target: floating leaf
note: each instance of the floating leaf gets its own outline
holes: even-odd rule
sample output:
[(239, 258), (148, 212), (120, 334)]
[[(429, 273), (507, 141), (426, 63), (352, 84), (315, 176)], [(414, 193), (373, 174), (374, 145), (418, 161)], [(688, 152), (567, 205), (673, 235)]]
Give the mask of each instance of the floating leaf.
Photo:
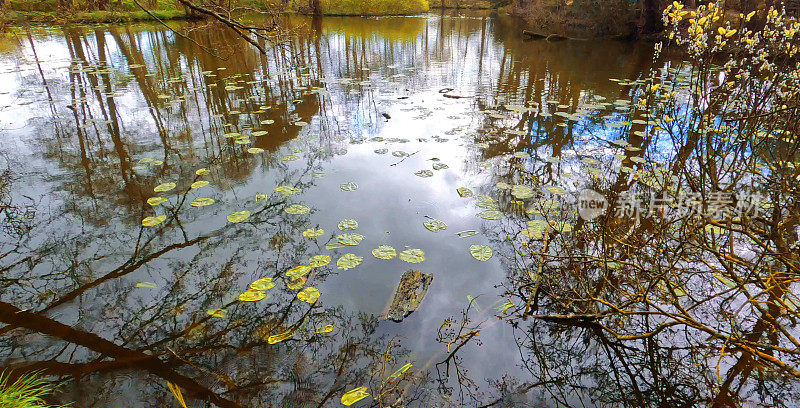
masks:
[(167, 201), (168, 201), (168, 199), (163, 197), (152, 197), (147, 199), (147, 203), (152, 206), (155, 206)]
[(465, 198), (474, 196), (473, 195), (473, 193), (469, 188), (465, 187), (461, 187), (456, 189), (460, 197)]
[(354, 230), (358, 228), (358, 222), (352, 219), (344, 219), (338, 224), (338, 228), (343, 231), (348, 230)]
[(461, 237), (470, 237), (476, 235), (478, 232), (475, 230), (465, 230), (467, 231), (462, 231), (455, 234)]
[(287, 155), (282, 158), (283, 161), (294, 161), (300, 159), (300, 157), (296, 155)]
[(421, 170), (414, 173), (416, 175), (420, 177), (425, 178), (433, 176), (433, 172), (430, 170), (424, 169), (426, 170)]
[(259, 154), (264, 152), (264, 148), (252, 147), (250, 148), (248, 148), (247, 152), (251, 154)]
[(531, 187), (522, 185), (514, 185), (512, 189), (512, 195), (518, 199), (524, 199), (529, 198), (534, 196), (534, 191)]
[(347, 392), (341, 397), (341, 401), (343, 405), (349, 406), (365, 398), (369, 395), (366, 387), (360, 387), (353, 390)]
[(328, 324), (324, 326), (316, 329), (315, 329), (314, 333), (321, 334), (328, 333), (332, 331), (333, 330), (333, 326), (332, 324)]
[(159, 216), (153, 216), (147, 217), (142, 220), (141, 224), (146, 227), (152, 227), (157, 225), (161, 223), (166, 220), (166, 215), (161, 215)]
[(140, 282), (136, 284), (136, 287), (143, 288), (156, 288), (156, 286), (154, 283), (150, 282)]
[(326, 255), (317, 255), (311, 258), (310, 257), (309, 265), (312, 267), (321, 267), (327, 265), (331, 260), (330, 256)]
[(392, 246), (382, 245), (376, 249), (372, 250), (372, 254), (377, 258), (382, 259), (387, 259), (385, 260), (391, 259), (397, 256), (396, 250)]
[(446, 164), (442, 163), (434, 163), (432, 166), (434, 170), (440, 170), (447, 169), (450, 167)]
[(558, 186), (551, 186), (547, 187), (547, 190), (553, 194), (560, 195), (561, 195), (565, 194), (565, 190), (562, 188)]
[(313, 269), (309, 266), (304, 265), (300, 265), (293, 268), (289, 269), (286, 273), (287, 276), (293, 279), (298, 279), (312, 270)]
[(201, 207), (213, 204), (215, 201), (214, 199), (205, 197), (200, 197), (193, 200), (190, 204), (191, 206), (196, 207)]
[(216, 317), (225, 318), (227, 315), (227, 310), (226, 310), (222, 308), (212, 308), (207, 311), (207, 315), (208, 315)]
[(322, 229), (316, 229), (313, 228), (303, 231), (302, 235), (307, 238), (312, 239), (316, 238), (324, 234), (324, 230)]
[(270, 119), (266, 119), (268, 120), (262, 120), (260, 123), (263, 125), (267, 125), (275, 123), (275, 121)]
[(363, 261), (363, 257), (358, 256), (354, 254), (349, 253), (344, 255), (337, 260), (337, 265), (338, 269), (347, 270), (357, 267)]
[(306, 214), (310, 212), (310, 208), (304, 205), (300, 204), (294, 204), (290, 206), (285, 208), (284, 211), (290, 214), (299, 215)]
[(235, 212), (230, 214), (227, 216), (227, 220), (232, 223), (238, 223), (243, 221), (250, 217), (251, 214), (250, 211), (245, 210), (243, 211)]
[(485, 261), (490, 259), (493, 255), (493, 250), (489, 246), (481, 245), (472, 245), (470, 248), (470, 254), (476, 259), (480, 261)]
[(337, 242), (343, 245), (347, 245), (352, 246), (359, 245), (361, 241), (365, 238), (363, 235), (351, 233), (343, 234), (337, 236)]
[(478, 217), (489, 220), (498, 220), (502, 217), (502, 213), (500, 211), (496, 210), (487, 210), (477, 214)]
[(294, 330), (290, 330), (288, 331), (280, 334), (274, 335), (268, 337), (267, 342), (270, 344), (275, 344), (283, 341), (293, 336)]
[(421, 262), (425, 260), (424, 252), (420, 249), (408, 249), (403, 251), (399, 254), (398, 258), (404, 261), (412, 263), (417, 263)]
[(287, 288), (291, 289), (292, 290), (298, 290), (303, 287), (308, 278), (304, 277), (300, 277), (300, 278), (292, 280), (286, 284)]
[(313, 303), (317, 301), (320, 296), (319, 290), (313, 287), (306, 287), (301, 291), (297, 293), (297, 298), (305, 302), (309, 303)]
[(344, 191), (353, 191), (359, 188), (357, 184), (352, 182), (348, 182), (340, 185), (340, 189)]
[(159, 185), (154, 188), (155, 193), (156, 192), (164, 192), (169, 191), (175, 188), (177, 183), (173, 182), (168, 182)]
[(434, 219), (430, 219), (426, 221), (425, 221), (423, 225), (427, 229), (433, 232), (436, 232), (447, 229), (447, 225), (443, 222), (439, 220)]
[(273, 190), (285, 196), (290, 196), (295, 194), (301, 191), (299, 188), (297, 188), (290, 186), (279, 186)]
[(509, 301), (499, 307), (498, 310), (499, 310), (501, 314), (505, 314), (509, 308), (516, 306), (513, 303)]
[(495, 185), (499, 188), (505, 190), (511, 189), (511, 185), (505, 182), (499, 182)]
[(395, 379), (399, 378), (409, 370), (413, 365), (412, 363), (407, 363), (397, 370), (391, 375), (390, 375), (389, 379)]
[(249, 289), (237, 297), (241, 301), (249, 302), (261, 300), (265, 298), (266, 296), (264, 292), (260, 290), (255, 290)]
[(209, 183), (208, 181), (200, 180), (202, 181), (197, 181), (191, 184), (190, 188), (192, 189), (196, 189), (201, 188), (208, 185)]
[(272, 288), (276, 285), (270, 277), (262, 278), (257, 280), (253, 282), (249, 285), (250, 289), (258, 291), (264, 291)]

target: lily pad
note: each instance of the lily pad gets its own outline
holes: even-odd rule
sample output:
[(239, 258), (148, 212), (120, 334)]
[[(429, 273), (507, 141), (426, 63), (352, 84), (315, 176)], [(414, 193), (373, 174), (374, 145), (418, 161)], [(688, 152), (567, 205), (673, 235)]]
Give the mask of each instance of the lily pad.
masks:
[(312, 267), (321, 267), (326, 265), (330, 263), (331, 259), (329, 255), (317, 255), (312, 257), (309, 261), (309, 265)]
[(316, 302), (319, 298), (320, 294), (319, 290), (313, 287), (306, 287), (301, 291), (297, 293), (297, 298), (303, 301), (308, 303), (312, 303)]
[(430, 219), (426, 221), (425, 220), (424, 224), (425, 228), (433, 232), (436, 232), (447, 229), (447, 225), (443, 222), (439, 220), (434, 219)]
[(313, 228), (303, 231), (302, 235), (305, 237), (310, 239), (314, 239), (324, 234), (324, 230), (322, 229), (316, 229)]
[(262, 291), (267, 290), (272, 288), (276, 285), (270, 277), (262, 278), (257, 280), (253, 282), (249, 285), (250, 289), (258, 291)]
[(195, 171), (196, 175), (206, 175), (210, 173), (210, 170), (206, 168), (202, 168)]
[(561, 195), (565, 194), (565, 190), (561, 187), (557, 186), (551, 186), (547, 187), (547, 190), (553, 194), (557, 195)]
[(252, 147), (247, 150), (249, 154), (259, 154), (264, 152), (264, 148)]
[(408, 249), (403, 251), (399, 254), (398, 258), (404, 261), (412, 263), (417, 263), (421, 262), (425, 260), (424, 252), (420, 249)]
[(260, 290), (255, 290), (249, 289), (237, 297), (241, 301), (249, 302), (261, 300), (265, 298), (266, 296), (264, 292)]
[(425, 178), (433, 176), (433, 172), (430, 170), (424, 169), (426, 170), (421, 170), (417, 172), (413, 173), (416, 175), (420, 177)]
[(354, 230), (358, 228), (358, 222), (352, 219), (344, 219), (338, 224), (338, 228), (343, 231), (350, 230)]
[(465, 187), (461, 187), (456, 189), (460, 197), (465, 198), (474, 196), (473, 195), (473, 193), (469, 188)]
[(290, 206), (285, 208), (284, 211), (290, 214), (299, 215), (306, 214), (310, 212), (310, 208), (307, 206), (300, 204), (294, 204)]
[(232, 223), (238, 223), (243, 221), (250, 217), (251, 214), (250, 211), (245, 210), (243, 211), (235, 212), (230, 214), (227, 216), (227, 220)]
[(208, 185), (209, 183), (208, 181), (200, 180), (201, 181), (197, 181), (191, 184), (190, 188), (192, 189), (196, 189), (201, 188)]
[(337, 260), (337, 265), (338, 269), (347, 270), (354, 268), (359, 265), (363, 261), (363, 257), (353, 254), (349, 253), (344, 255)]
[(300, 265), (290, 269), (285, 272), (286, 276), (296, 280), (303, 276), (312, 270), (312, 266)]
[(155, 206), (167, 201), (168, 201), (168, 199), (163, 197), (150, 197), (152, 198), (148, 198), (147, 203), (152, 206)]
[(269, 344), (275, 344), (283, 341), (293, 336), (294, 330), (291, 330), (280, 334), (269, 336), (267, 340)]
[(396, 250), (392, 247), (387, 245), (381, 245), (376, 249), (372, 250), (372, 254), (377, 258), (382, 259), (387, 259), (385, 260), (391, 259), (397, 256)]
[(353, 191), (359, 188), (357, 184), (352, 182), (348, 182), (340, 185), (341, 190), (346, 191)]
[(161, 215), (159, 216), (153, 216), (147, 217), (142, 220), (141, 224), (146, 227), (152, 227), (157, 225), (160, 224), (166, 220), (166, 215)]
[(284, 196), (290, 196), (295, 194), (301, 191), (299, 188), (297, 188), (290, 186), (280, 186), (273, 189), (277, 192), (283, 195)]
[(432, 166), (434, 170), (440, 170), (447, 169), (450, 167), (446, 164), (442, 163), (434, 163)]
[(173, 182), (166, 182), (168, 183), (163, 183), (155, 187), (154, 190), (156, 192), (164, 192), (169, 191), (175, 188), (177, 183)]
[(337, 236), (337, 240), (340, 244), (345, 245), (352, 246), (359, 245), (361, 241), (365, 238), (363, 235), (351, 233), (342, 234)]
[(455, 234), (459, 236), (460, 237), (470, 237), (476, 235), (477, 235), (478, 232), (475, 230), (465, 230), (467, 231), (462, 231)]
[(524, 199), (529, 198), (534, 196), (534, 191), (531, 187), (522, 185), (514, 185), (512, 189), (512, 195), (518, 199)]
[(502, 217), (502, 213), (500, 211), (496, 210), (487, 210), (477, 214), (478, 217), (489, 220), (498, 220)]
[(213, 204), (215, 201), (214, 199), (205, 197), (200, 197), (193, 200), (190, 204), (191, 206), (196, 207), (201, 207)]
[(480, 261), (485, 261), (490, 259), (493, 255), (493, 250), (489, 246), (481, 245), (472, 245), (470, 248), (470, 254), (476, 259)]

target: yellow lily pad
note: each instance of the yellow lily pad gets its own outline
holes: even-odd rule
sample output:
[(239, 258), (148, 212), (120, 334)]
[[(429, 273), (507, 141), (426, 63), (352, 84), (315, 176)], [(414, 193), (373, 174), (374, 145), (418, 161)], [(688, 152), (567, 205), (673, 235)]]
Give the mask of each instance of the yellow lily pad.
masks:
[(337, 242), (343, 245), (354, 246), (359, 245), (361, 241), (365, 238), (363, 235), (351, 233), (342, 234), (337, 236)]
[(152, 227), (157, 225), (165, 221), (166, 219), (166, 215), (161, 215), (159, 216), (153, 216), (147, 217), (142, 220), (141, 224), (146, 227)]
[(272, 278), (268, 277), (266, 278), (262, 278), (257, 280), (253, 282), (249, 285), (250, 289), (257, 291), (264, 291), (273, 288), (276, 284), (272, 280)]
[(284, 211), (290, 214), (296, 215), (300, 215), (309, 213), (310, 212), (310, 208), (304, 205), (300, 204), (293, 204), (290, 206), (285, 208)]
[(322, 229), (316, 229), (313, 228), (303, 231), (302, 235), (305, 237), (310, 239), (314, 239), (324, 234), (324, 230)]
[(155, 206), (167, 201), (168, 201), (168, 199), (163, 197), (157, 196), (159, 197), (152, 197), (147, 199), (147, 203), (152, 206)]
[(320, 294), (319, 290), (313, 287), (306, 287), (301, 291), (297, 293), (297, 297), (301, 300), (308, 303), (312, 303), (316, 302), (319, 298)]
[(330, 256), (326, 255), (316, 255), (309, 260), (309, 265), (312, 267), (321, 267), (327, 265), (331, 260)]
[(275, 344), (283, 341), (293, 336), (294, 330), (290, 330), (288, 331), (280, 334), (274, 335), (268, 337), (267, 342), (270, 344)]
[(417, 263), (421, 262), (425, 260), (424, 252), (420, 249), (408, 249), (403, 251), (399, 254), (398, 258), (404, 261), (412, 263)]
[(338, 269), (347, 270), (357, 267), (363, 261), (363, 257), (353, 254), (349, 253), (344, 255), (337, 260), (337, 265)]
[(490, 246), (480, 245), (471, 245), (470, 250), (470, 254), (476, 259), (480, 261), (485, 261), (490, 259), (493, 255), (493, 251)]
[(177, 183), (173, 182), (166, 182), (168, 183), (163, 183), (155, 187), (154, 190), (156, 192), (164, 192), (169, 191), (175, 188)]
[(201, 207), (213, 204), (215, 201), (214, 199), (205, 197), (200, 197), (193, 200), (190, 204), (191, 206), (196, 207)]
[(358, 228), (358, 222), (352, 219), (344, 219), (338, 224), (338, 228), (343, 231), (348, 230), (354, 230)]
[(199, 180), (201, 181), (197, 181), (191, 184), (190, 188), (192, 189), (196, 189), (204, 187), (208, 185), (209, 183), (210, 182), (203, 180)]
[(241, 301), (249, 302), (261, 300), (265, 298), (266, 296), (264, 292), (260, 290), (249, 289), (237, 297)]
[(243, 221), (250, 217), (251, 214), (250, 211), (244, 210), (246, 211), (241, 211), (232, 213), (227, 216), (227, 220), (232, 223), (238, 223)]
[(391, 259), (397, 256), (396, 250), (392, 247), (387, 245), (381, 245), (376, 249), (372, 250), (372, 254), (377, 258), (382, 259), (387, 259), (385, 260)]

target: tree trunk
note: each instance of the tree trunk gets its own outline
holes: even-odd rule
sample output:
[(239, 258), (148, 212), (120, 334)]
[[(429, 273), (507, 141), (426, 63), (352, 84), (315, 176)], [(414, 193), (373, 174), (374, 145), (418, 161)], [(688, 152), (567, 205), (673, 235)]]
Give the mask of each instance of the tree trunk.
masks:
[(641, 34), (646, 35), (658, 33), (662, 31), (664, 27), (663, 28), (662, 14), (663, 10), (660, 0), (643, 0), (643, 20), (641, 28)]
[(321, 15), (322, 13), (321, 7), (320, 0), (309, 0), (309, 12), (313, 15)]

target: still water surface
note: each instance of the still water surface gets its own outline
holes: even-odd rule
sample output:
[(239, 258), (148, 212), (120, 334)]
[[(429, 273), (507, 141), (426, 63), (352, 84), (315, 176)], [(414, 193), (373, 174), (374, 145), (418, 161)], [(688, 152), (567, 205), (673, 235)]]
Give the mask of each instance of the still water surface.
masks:
[[(1, 296), (4, 309), (0, 359), (7, 368), (44, 371), (65, 378), (59, 401), (74, 401), (77, 407), (178, 406), (167, 382), (177, 384), (191, 406), (340, 406), (343, 393), (364, 386), (372, 395), (356, 406), (385, 404), (475, 406), (557, 406), (559, 401), (592, 406), (625, 387), (605, 383), (612, 370), (601, 361), (585, 392), (531, 380), (531, 364), (569, 364), (555, 351), (534, 357), (523, 336), (527, 322), (504, 319), (520, 307), (506, 278), (518, 267), (511, 236), (533, 199), (505, 184), (526, 184), (520, 177), (551, 159), (604, 149), (602, 124), (625, 111), (630, 88), (608, 79), (637, 78), (652, 65), (652, 45), (614, 42), (524, 42), (512, 20), (481, 14), (432, 14), (418, 17), (364, 18), (324, 18), (318, 26), (300, 18), (290, 21), (298, 36), (262, 55), (228, 31), (217, 26), (170, 24), (191, 29), (184, 38), (158, 25), (67, 27), (22, 31), (0, 41), (0, 135), (6, 202), (17, 212), (3, 228)], [(412, 268), (434, 277), (418, 309), (399, 323), (385, 318), (402, 274)], [(377, 258), (372, 251), (382, 245), (425, 253), (421, 262)], [(255, 303), (237, 300), (260, 277), (277, 283)], [(562, 172), (581, 170), (554, 166), (536, 190), (537, 197), (553, 197), (543, 186), (562, 183)], [(320, 255), (319, 264), (299, 284), (284, 273)], [(317, 288), (321, 297), (313, 304), (297, 298), (301, 286)], [(481, 261), (470, 255), (473, 244), (491, 247), (491, 258)], [(556, 330), (549, 335), (579, 347), (584, 338)], [(387, 379), (407, 362), (414, 365), (398, 380)], [(356, 220), (356, 230), (339, 230), (341, 220)], [(431, 231), (424, 222), (443, 221), (447, 229)], [(242, 222), (229, 222), (230, 213), (250, 212)], [(349, 244), (346, 233), (364, 236), (358, 245)], [(358, 266), (336, 265), (346, 253)], [(160, 216), (157, 226), (142, 226), (143, 219)], [(284, 333), (290, 337), (273, 345), (270, 337)], [(198, 197), (214, 199), (211, 205), (196, 206)], [(468, 187), (474, 195), (462, 198), (456, 189)], [(176, 183), (169, 191), (154, 192), (163, 183)], [(302, 234), (308, 229), (324, 231), (311, 239)], [(151, 197), (165, 197), (165, 201), (151, 206)]]

